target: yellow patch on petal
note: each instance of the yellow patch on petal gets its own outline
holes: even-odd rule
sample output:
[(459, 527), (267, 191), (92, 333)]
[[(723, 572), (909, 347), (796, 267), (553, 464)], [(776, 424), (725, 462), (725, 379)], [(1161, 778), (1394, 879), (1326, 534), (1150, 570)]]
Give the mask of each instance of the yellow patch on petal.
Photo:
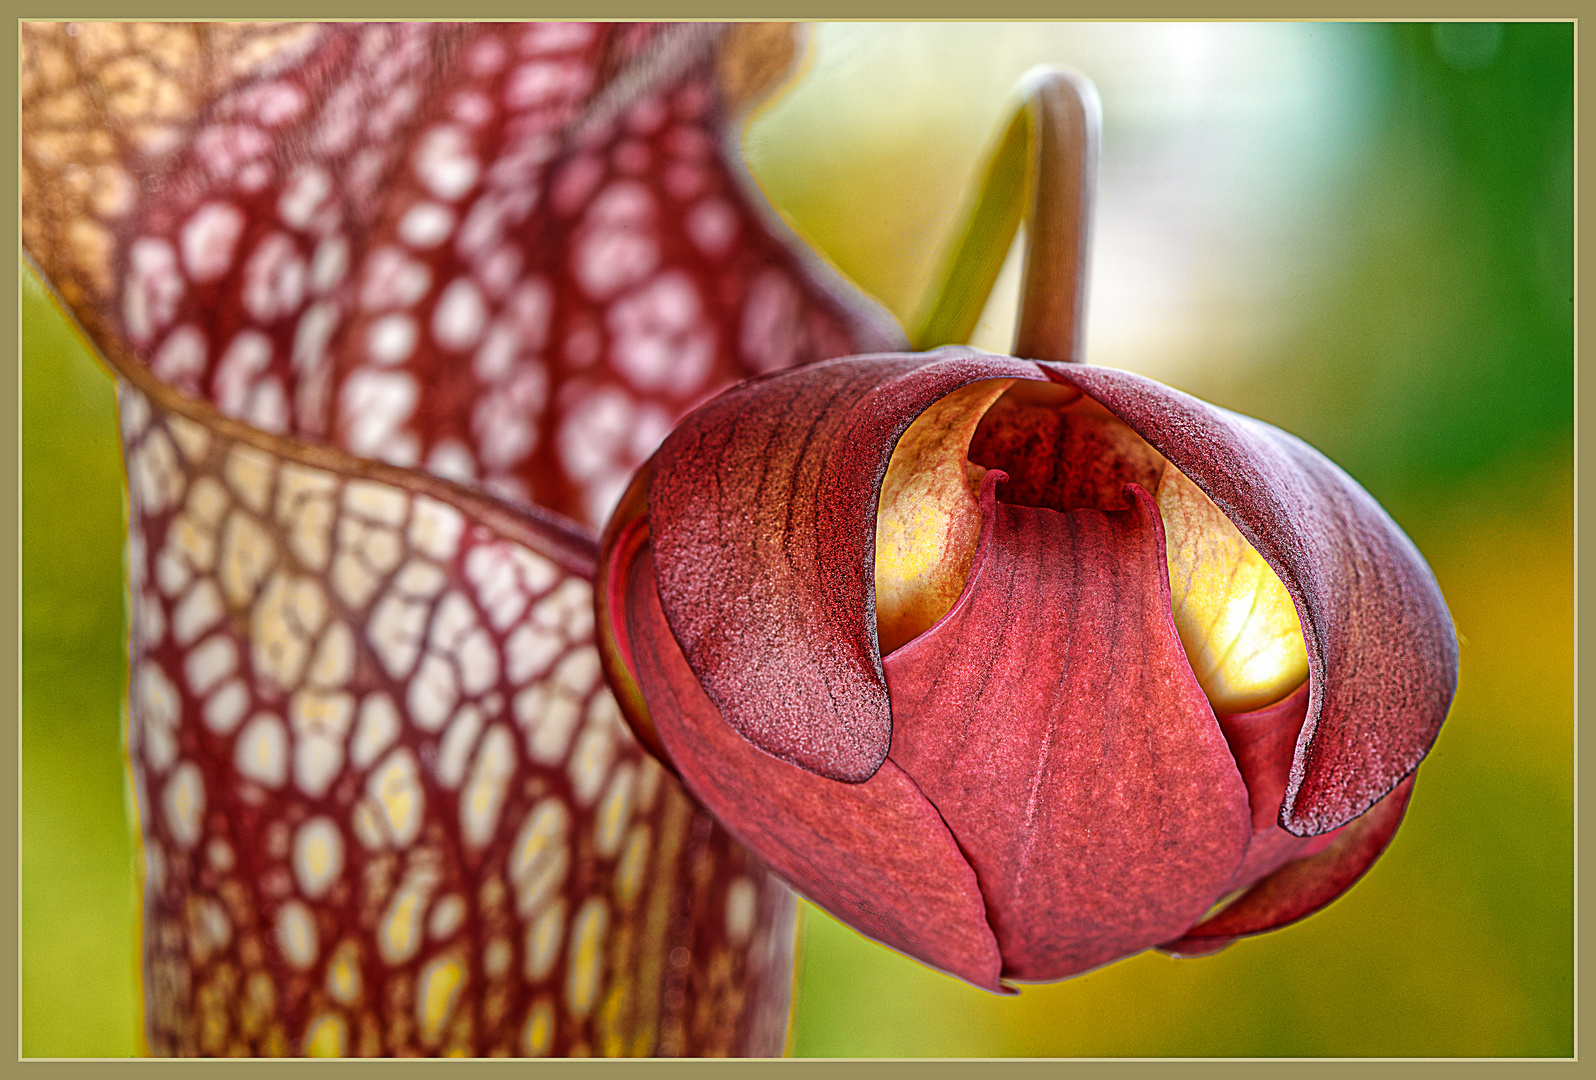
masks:
[(891, 458), (881, 492), (876, 530), (875, 579), (878, 638), (882, 655), (890, 652), (928, 630), (953, 606), (964, 587), (979, 540), (982, 521), (977, 498), (979, 478), (986, 471), (965, 461), (969, 443), (986, 409), (1013, 384), (1011, 379), (976, 382), (937, 401), (917, 418), (900, 439)]
[(1172, 608), (1176, 627), (1191, 666), (1216, 713), (1248, 712), (1283, 698), (1308, 677), (1306, 648), (1295, 606), (1283, 583), (1219, 508), (1197, 486), (1173, 466), (1167, 466), (1158, 486), (1156, 500), (1165, 528)]

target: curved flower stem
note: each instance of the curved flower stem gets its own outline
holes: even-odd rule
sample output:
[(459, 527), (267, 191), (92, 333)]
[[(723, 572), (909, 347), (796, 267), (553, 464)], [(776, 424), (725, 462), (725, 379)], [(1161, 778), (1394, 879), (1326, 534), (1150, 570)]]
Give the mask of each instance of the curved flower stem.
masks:
[(1056, 69), (1035, 73), (1036, 83), (1026, 106), (1031, 125), (1030, 199), (1027, 211), (1027, 247), (1014, 354), (1027, 359), (1080, 362), (1084, 361), (1085, 305), (1093, 202), (1098, 168), (1101, 110), (1095, 87), (1083, 75)]
[(1026, 74), (1017, 86), (1020, 101), (987, 163), (976, 198), (910, 336), (917, 350), (969, 340), (1023, 216), (1028, 233), (1014, 355), (1030, 359), (1081, 362), (1084, 354), (1084, 320), (1092, 210), (1099, 154), (1100, 106), (1095, 88), (1083, 75), (1057, 67), (1037, 67)]

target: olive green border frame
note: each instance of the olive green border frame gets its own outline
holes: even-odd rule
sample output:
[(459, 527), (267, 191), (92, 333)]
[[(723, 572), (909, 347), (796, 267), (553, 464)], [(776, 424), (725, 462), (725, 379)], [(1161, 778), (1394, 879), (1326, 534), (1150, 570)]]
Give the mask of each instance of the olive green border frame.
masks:
[[(0, 911), (13, 929), (0, 943), (0, 969), (12, 974), (0, 982), (0, 1014), (14, 1017), (0, 1041), (0, 1073), (98, 1073), (100, 1069), (140, 1068), (138, 1063), (20, 1059), (20, 919), (19, 915), (21, 494), (20, 485), (20, 282), (18, 261), (0, 259), (0, 282), (13, 301), (0, 307), (0, 333), (13, 343), (8, 370), (0, 379), (0, 564), (11, 572), (0, 574), (0, 711), (13, 737), (0, 740), (0, 775), (12, 778), (15, 796), (0, 805)], [(632, 2), (532, 4), (485, 0), (443, 13), (438, 5), (408, 0), (379, 4), (369, 0), (347, 1), (329, 13), (322, 5), (255, 6), (266, 18), (368, 19), (435, 18), (444, 13), (450, 19), (593, 18), (965, 20), (976, 5), (938, 0), (878, 0), (868, 3), (696, 0), (661, 6)], [(1596, 443), (1581, 439), (1581, 418), (1596, 401), (1596, 380), (1581, 380), (1578, 353), (1580, 317), (1589, 307), (1579, 289), (1579, 255), (1592, 229), (1579, 221), (1580, 166), (1596, 156), (1587, 150), (1577, 154), (1575, 205), (1575, 677), (1575, 907), (1574, 1059), (1578, 1060), (1584, 1029), (1579, 978), (1585, 953), (1579, 934), (1585, 848), (1596, 829), (1590, 828), (1593, 802), (1580, 799), (1579, 778), (1584, 757), (1579, 742), (1581, 673), (1596, 670), (1596, 635), (1580, 635), (1581, 616), (1596, 603), (1596, 573), (1579, 573), (1596, 546), (1596, 499), (1586, 497), (1596, 474)], [(1341, 9), (1248, 2), (1202, 5), (1155, 0), (1127, 8), (1101, 2), (1064, 5), (1055, 0), (1010, 0), (978, 5), (984, 21), (1070, 18), (1081, 20), (1415, 20), (1502, 19), (1509, 5), (1420, 1), (1395, 14), (1381, 5), (1363, 4)], [(97, 18), (215, 19), (217, 4), (163, 0), (135, 11), (103, 2), (80, 3), (65, 11), (35, 2), (3, 28), (9, 56), (18, 57), (18, 22), (28, 19)], [(1270, 1058), (1253, 1064), (1231, 1059), (1166, 1061), (1080, 1061), (1063, 1067), (1116, 1074), (1159, 1072), (1170, 1066), (1200, 1077), (1232, 1074), (1238, 1068), (1270, 1068)], [(1575, 21), (1575, 147), (1587, 128), (1589, 84), (1582, 88), (1577, 3), (1558, 0), (1510, 13), (1516, 19)], [(536, 1065), (501, 1063), (501, 1067), (547, 1070), (646, 1068), (653, 1075), (695, 1076), (708, 1062), (548, 1062)], [(1401, 1064), (1361, 1064), (1359, 1069), (1506, 1071), (1549, 1059), (1467, 1061), (1401, 1059)], [(916, 1075), (959, 1075), (971, 1067), (954, 1061), (916, 1061), (877, 1066), (843, 1065), (849, 1075), (863, 1068), (912, 1069)], [(729, 1062), (723, 1068), (798, 1068), (810, 1075), (839, 1067), (827, 1061)], [(14, 66), (2, 131), (15, 156), (19, 144), (16, 71)], [(980, 1068), (1000, 1067), (1008, 1074), (1058, 1075), (1059, 1063), (1007, 1060)], [(0, 179), (0, 192), (18, 207), (18, 157)], [(1345, 1060), (1290, 1061), (1294, 1069), (1345, 1069)], [(20, 210), (9, 218), (7, 230), (20, 252)], [(413, 1064), (433, 1075), (451, 1064), (419, 1061)], [(205, 1071), (243, 1066), (195, 1062)], [(336, 1069), (337, 1063), (300, 1063)]]

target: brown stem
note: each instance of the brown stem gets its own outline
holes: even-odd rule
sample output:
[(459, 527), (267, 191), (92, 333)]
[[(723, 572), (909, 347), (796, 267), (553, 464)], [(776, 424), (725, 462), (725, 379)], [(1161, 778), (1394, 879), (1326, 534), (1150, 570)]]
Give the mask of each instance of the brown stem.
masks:
[(1080, 74), (1060, 68), (1035, 69), (1026, 80), (1036, 80), (1026, 108), (1031, 130), (1030, 197), (1026, 215), (1026, 252), (1019, 313), (1013, 354), (1028, 359), (1073, 362), (1084, 361), (1085, 310), (1093, 203), (1098, 167), (1101, 120), (1100, 100), (1092, 83)]

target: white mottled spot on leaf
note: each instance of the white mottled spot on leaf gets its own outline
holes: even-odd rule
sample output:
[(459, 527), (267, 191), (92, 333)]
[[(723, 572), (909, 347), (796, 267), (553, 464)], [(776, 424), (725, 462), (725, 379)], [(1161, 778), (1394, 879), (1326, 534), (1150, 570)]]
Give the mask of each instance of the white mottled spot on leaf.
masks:
[(258, 330), (245, 330), (235, 336), (219, 363), (212, 382), (212, 394), (218, 408), (227, 415), (238, 417), (244, 413), (251, 391), (260, 377), (269, 367), (273, 349), (271, 339)]
[(204, 697), (214, 687), (237, 670), (238, 658), (237, 648), (233, 640), (225, 634), (216, 634), (188, 653), (184, 662), (185, 673), (189, 687), (196, 696)]
[(309, 667), (306, 672), (306, 680), (312, 686), (324, 689), (336, 689), (342, 687), (350, 678), (354, 669), (354, 636), (347, 624), (339, 620), (331, 623), (324, 633)]
[(204, 459), (210, 446), (210, 436), (204, 427), (180, 416), (173, 415), (168, 418), (168, 430), (184, 457), (191, 462), (198, 462)]
[(156, 333), (170, 324), (184, 291), (184, 282), (178, 271), (176, 253), (167, 241), (142, 237), (129, 248), (129, 270), (123, 293), (123, 320), (130, 339), (139, 346), (148, 343)]
[(424, 795), (414, 757), (407, 748), (398, 747), (371, 773), (367, 786), (367, 793), (378, 809), (381, 823), (386, 827), (387, 834), (402, 848), (411, 844), (419, 834), (424, 808)]
[(480, 172), (480, 163), (472, 150), (470, 138), (463, 129), (454, 125), (438, 125), (422, 135), (412, 160), (417, 176), (435, 197), (450, 202), (457, 200), (474, 186)]
[(682, 271), (668, 271), (610, 307), (606, 320), (612, 336), (611, 357), (617, 369), (639, 390), (648, 393), (667, 391), (680, 398), (697, 393), (707, 378), (714, 358), (715, 336), (713, 328), (702, 319), (703, 311), (698, 291), (691, 279)]
[(528, 927), (524, 949), (525, 957), (525, 973), (528, 980), (535, 983), (547, 978), (553, 968), (558, 955), (564, 928), (565, 902), (562, 898), (551, 905)]
[(437, 476), (463, 483), (469, 483), (476, 479), (475, 459), (467, 446), (457, 439), (445, 439), (436, 444), (428, 454), (425, 464), (426, 470)]
[(399, 734), (400, 722), (398, 711), (392, 700), (386, 693), (379, 692), (367, 696), (362, 703), (355, 733), (350, 749), (351, 762), (358, 768), (366, 768), (393, 743)]
[(410, 357), (415, 348), (419, 333), (415, 320), (407, 314), (395, 313), (381, 317), (371, 324), (367, 334), (368, 354), (375, 363), (388, 366), (399, 364)]
[(336, 306), (327, 302), (320, 302), (310, 306), (301, 317), (297, 326), (292, 349), (292, 362), (295, 372), (314, 373), (320, 370), (327, 361), (327, 347), (339, 323), (339, 315)]
[(535, 677), (542, 675), (564, 647), (564, 640), (544, 629), (531, 624), (521, 624), (510, 636), (506, 644), (507, 661), (506, 674), (512, 684), (520, 685)]
[(447, 561), (455, 555), (464, 526), (464, 519), (456, 509), (436, 500), (422, 496), (416, 498), (413, 516), (408, 533), (408, 541), (420, 553), (436, 560)]
[(494, 837), (509, 783), (515, 768), (514, 738), (507, 726), (495, 723), (483, 738), (466, 785), (460, 796), (460, 814), (462, 835), (468, 845), (481, 848), (487, 845)]
[(281, 953), (291, 966), (301, 970), (308, 969), (315, 961), (319, 948), (318, 935), (313, 916), (302, 902), (291, 899), (278, 909), (275, 928), (275, 938)]
[(459, 960), (451, 956), (433, 958), (423, 966), (419, 975), (416, 1008), (422, 1044), (429, 1046), (436, 1045), (441, 1037), (445, 1025), (452, 1016), (466, 979), (465, 970)]
[(516, 695), (512, 703), (515, 718), (526, 732), (528, 754), (537, 763), (556, 766), (562, 761), (580, 715), (580, 703), (566, 694), (550, 693), (546, 684), (534, 683)]
[(725, 923), (727, 942), (735, 947), (743, 947), (750, 940), (757, 913), (757, 891), (752, 881), (745, 877), (738, 877), (728, 887), (725, 904)]
[(305, 165), (296, 170), (288, 182), (278, 202), (278, 213), (284, 223), (295, 229), (304, 230), (333, 191), (333, 181), (325, 169), (316, 165)]
[(431, 272), (427, 265), (411, 257), (395, 245), (387, 245), (370, 252), (365, 263), (365, 275), (361, 290), (361, 303), (368, 310), (409, 307), (421, 299), (431, 285)]
[(608, 909), (602, 898), (590, 897), (583, 904), (572, 921), (567, 967), (566, 1004), (575, 1016), (584, 1017), (590, 1013), (599, 995), (603, 973), (603, 939), (608, 926)]
[(602, 858), (613, 858), (618, 851), (632, 812), (633, 791), (637, 768), (629, 763), (623, 763), (615, 769), (612, 779), (596, 814), (594, 840), (594, 850)]
[(520, 66), (510, 73), (505, 92), (505, 103), (512, 109), (545, 106), (557, 100), (574, 98), (588, 90), (591, 78), (588, 67), (579, 61), (533, 61)]
[(571, 814), (565, 804), (558, 797), (548, 796), (538, 802), (528, 813), (511, 848), (508, 869), (510, 879), (517, 892), (517, 911), (524, 919), (537, 911), (545, 901), (557, 893), (564, 880), (570, 857), (568, 839)]
[(251, 628), (252, 654), (257, 673), (272, 679), (286, 692), (298, 687), (313, 638), (321, 629), (327, 614), (327, 598), (315, 580), (310, 578), (294, 579), (279, 571), (270, 579), (252, 611)]
[(203, 720), (208, 729), (219, 735), (230, 734), (248, 710), (249, 694), (241, 680), (234, 679), (227, 682), (206, 701), (203, 711)]
[(340, 234), (334, 234), (323, 238), (318, 244), (313, 254), (310, 271), (310, 289), (313, 294), (322, 295), (342, 283), (349, 269), (350, 253), (348, 240)]
[(729, 203), (717, 197), (712, 197), (696, 203), (686, 216), (684, 227), (691, 241), (705, 254), (713, 258), (720, 258), (729, 253), (736, 241), (740, 228), (740, 224), (736, 214)]
[(449, 894), (436, 901), (428, 921), (428, 935), (435, 940), (445, 940), (462, 925), (467, 911), (465, 900), (458, 894)]
[(739, 341), (742, 354), (757, 371), (764, 373), (783, 369), (790, 366), (795, 359), (801, 313), (801, 298), (796, 287), (787, 275), (778, 270), (767, 269), (758, 276), (751, 286), (743, 311)]
[(162, 803), (166, 822), (173, 839), (183, 848), (192, 848), (201, 836), (206, 797), (202, 774), (193, 762), (183, 761), (174, 771), (164, 787)]
[(412, 416), (418, 400), (416, 381), (408, 373), (362, 369), (352, 374), (344, 385), (340, 400), (350, 450), (358, 454), (391, 460), (383, 451), (400, 426)]
[(288, 769), (288, 744), (287, 731), (281, 720), (271, 714), (263, 713), (251, 719), (239, 734), (235, 743), (234, 766), (240, 774), (273, 789), (281, 787), (286, 780)]
[(344, 863), (344, 840), (336, 824), (328, 817), (323, 816), (310, 819), (299, 827), (294, 839), (292, 860), (296, 879), (303, 894), (315, 900), (326, 894), (341, 875)]
[(177, 453), (170, 439), (163, 430), (155, 429), (150, 432), (135, 452), (129, 469), (131, 486), (139, 501), (139, 508), (148, 514), (158, 514), (177, 502), (184, 490), (184, 478), (179, 466)]
[(367, 638), (389, 676), (402, 679), (411, 669), (419, 654), (427, 620), (428, 610), (425, 603), (408, 599), (391, 590), (378, 603), (373, 610), (367, 626)]
[(152, 371), (164, 381), (190, 389), (197, 388), (205, 367), (207, 356), (207, 342), (201, 331), (192, 325), (185, 324), (171, 333), (157, 352), (151, 366)]
[(572, 251), (572, 271), (585, 293), (594, 300), (606, 300), (621, 290), (639, 283), (656, 269), (661, 256), (655, 232), (655, 203), (647, 188), (637, 181), (615, 181), (594, 198), (573, 238)]
[(453, 790), (463, 783), (470, 753), (483, 726), (482, 710), (468, 704), (458, 712), (441, 739), (434, 774), (441, 785), (447, 789)]
[(571, 755), (568, 772), (576, 802), (583, 807), (591, 805), (604, 784), (615, 755), (615, 740), (611, 731), (597, 725), (590, 725), (583, 730)]
[(223, 618), (224, 610), (221, 596), (214, 581), (207, 576), (196, 582), (175, 608), (172, 619), (172, 631), (174, 639), (179, 645), (188, 645)]
[(453, 667), (443, 657), (429, 653), (423, 659), (409, 686), (406, 702), (409, 718), (424, 731), (436, 731), (441, 728), (458, 701), (458, 686)]
[(398, 228), (398, 235), (404, 242), (412, 247), (425, 250), (435, 247), (449, 238), (457, 217), (452, 209), (431, 201), (423, 201), (412, 206), (401, 219)]
[(239, 445), (229, 455), (224, 466), (224, 475), (231, 489), (246, 506), (260, 514), (265, 514), (271, 492), (271, 484), (275, 467), (274, 461), (268, 454), (253, 447)]
[(255, 591), (277, 559), (276, 545), (270, 536), (253, 517), (241, 510), (234, 509), (223, 528), (219, 574), (224, 594), (229, 604), (235, 608), (244, 606), (254, 597)]
[(458, 351), (470, 348), (481, 336), (486, 317), (486, 310), (480, 291), (468, 278), (457, 278), (444, 288), (435, 307), (432, 322), (432, 330), (435, 340), (445, 348)]
[(307, 274), (306, 264), (293, 241), (284, 233), (272, 233), (262, 240), (246, 263), (242, 297), (245, 308), (261, 323), (271, 322), (295, 312), (303, 300)]
[(618, 903), (624, 906), (631, 904), (639, 893), (647, 866), (649, 850), (650, 831), (647, 825), (637, 824), (628, 832), (625, 849), (616, 865), (615, 892)]

